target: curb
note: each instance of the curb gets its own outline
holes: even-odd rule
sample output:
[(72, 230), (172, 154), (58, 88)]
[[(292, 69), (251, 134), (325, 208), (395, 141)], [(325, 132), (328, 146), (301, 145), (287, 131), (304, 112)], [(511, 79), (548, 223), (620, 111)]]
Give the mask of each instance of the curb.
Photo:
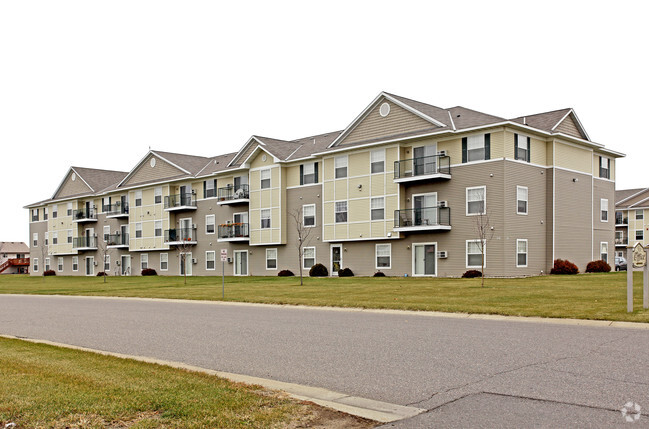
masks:
[(123, 354), (54, 342), (46, 340), (32, 339), (0, 334), (1, 338), (12, 339), (82, 351), (108, 356), (167, 366), (180, 369), (207, 374), (226, 379), (233, 382), (261, 386), (267, 389), (284, 392), (294, 399), (313, 402), (319, 405), (349, 414), (383, 423), (387, 423), (415, 416), (428, 410), (424, 409), (383, 402), (349, 395), (325, 389), (250, 376), (212, 370), (182, 363), (141, 356)]

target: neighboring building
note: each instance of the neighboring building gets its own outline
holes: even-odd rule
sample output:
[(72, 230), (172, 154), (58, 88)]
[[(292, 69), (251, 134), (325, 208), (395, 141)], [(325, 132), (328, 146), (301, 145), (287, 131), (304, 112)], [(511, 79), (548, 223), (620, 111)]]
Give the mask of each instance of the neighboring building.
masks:
[[(139, 274), (142, 268), (153, 267), (161, 274), (220, 275), (220, 250), (225, 248), (230, 259), (225, 265), (226, 275), (276, 275), (282, 268), (298, 272), (295, 223), (289, 214), (299, 209), (305, 226), (313, 228), (301, 262), (306, 269), (319, 261), (334, 274), (340, 267), (349, 267), (357, 275), (373, 275), (377, 270), (393, 276), (459, 276), (467, 270), (480, 267), (482, 259), (474, 226), (477, 218), (487, 212), (494, 234), (486, 249), (486, 274), (492, 276), (527, 276), (549, 271), (555, 258), (570, 259), (583, 270), (589, 261), (606, 257), (614, 244), (614, 222), (608, 217), (615, 197), (615, 159), (624, 155), (591, 141), (572, 108), (506, 119), (461, 107), (444, 109), (383, 92), (344, 130), (289, 141), (252, 136), (238, 152), (211, 157), (149, 151), (129, 173), (72, 167), (50, 199), (29, 205), (34, 275), (48, 267), (66, 275), (94, 275), (100, 271), (122, 274)], [(182, 267), (178, 246), (191, 253)], [(102, 255), (104, 246), (109, 257), (104, 265)]]
[(616, 199), (615, 208), (615, 255), (626, 258), (626, 249), (629, 245), (634, 246), (637, 242), (646, 247), (649, 243), (649, 222), (645, 220), (649, 218), (649, 188), (635, 188), (637, 189), (617, 190), (615, 195)]
[(30, 249), (24, 242), (0, 242), (0, 274), (25, 274), (29, 273), (30, 261)]

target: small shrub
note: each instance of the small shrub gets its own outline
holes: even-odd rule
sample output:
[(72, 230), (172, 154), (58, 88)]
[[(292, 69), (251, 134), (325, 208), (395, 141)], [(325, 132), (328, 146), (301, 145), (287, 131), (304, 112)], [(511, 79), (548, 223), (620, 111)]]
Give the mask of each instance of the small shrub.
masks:
[(380, 271), (376, 272), (373, 276), (374, 277), (386, 277), (384, 273)]
[[(579, 272), (578, 267), (573, 263), (567, 260), (556, 259), (550, 273), (553, 274), (578, 274)], [(609, 269), (610, 271), (610, 266)]]
[(98, 273), (97, 274), (98, 277), (108, 276), (108, 273), (107, 273), (103, 271)]
[(143, 269), (141, 273), (142, 276), (157, 276), (157, 273), (155, 269), (151, 268), (145, 268), (147, 269)]
[(56, 272), (53, 270), (46, 270), (48, 271), (44, 271), (43, 276), (56, 276)]
[(328, 270), (323, 264), (319, 263), (313, 265), (309, 271), (309, 276), (312, 277), (325, 277), (329, 275)]
[(280, 270), (277, 275), (280, 276), (294, 276), (294, 273), (292, 271), (288, 270)]
[(596, 273), (597, 272), (610, 272), (611, 270), (611, 266), (606, 262), (602, 260), (595, 260), (597, 261), (592, 261), (587, 264), (586, 272)]
[(482, 277), (482, 275), (481, 271), (477, 270), (469, 270), (464, 273), (463, 272), (462, 278), (473, 278)]
[(341, 277), (348, 277), (355, 276), (350, 268), (344, 268), (338, 271), (338, 276)]

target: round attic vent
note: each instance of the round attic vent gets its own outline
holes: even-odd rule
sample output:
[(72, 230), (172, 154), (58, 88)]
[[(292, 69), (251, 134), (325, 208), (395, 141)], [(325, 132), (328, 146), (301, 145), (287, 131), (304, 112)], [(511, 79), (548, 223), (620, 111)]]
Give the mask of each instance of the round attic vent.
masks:
[(74, 181), (76, 180), (76, 173), (73, 172), (72, 177), (71, 175), (71, 180)]
[(384, 102), (380, 107), (380, 108), (379, 112), (382, 117), (386, 117), (389, 114), (390, 110), (390, 105), (386, 102)]
[(156, 163), (156, 159), (155, 158), (151, 158), (150, 163), (150, 165), (152, 168), (155, 167)]
[(262, 156), (262, 161), (265, 162), (266, 162), (267, 158), (267, 156), (268, 155), (264, 154)]

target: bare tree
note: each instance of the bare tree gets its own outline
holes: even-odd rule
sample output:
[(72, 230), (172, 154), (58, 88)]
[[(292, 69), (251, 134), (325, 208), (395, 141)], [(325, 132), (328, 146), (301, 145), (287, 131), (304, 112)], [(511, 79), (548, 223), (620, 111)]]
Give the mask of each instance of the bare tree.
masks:
[(494, 229), (491, 224), (488, 210), (486, 210), (486, 199), (484, 191), (480, 191), (482, 203), (480, 213), (476, 214), (474, 218), (474, 228), (479, 240), (478, 239), (477, 246), (481, 255), (481, 287), (484, 287), (485, 273), (484, 269), (486, 252), (485, 252), (487, 244), (494, 237)]
[(176, 249), (178, 250), (181, 262), (181, 267), (183, 272), (184, 280), (184, 284), (186, 285), (187, 274), (187, 270), (186, 259), (188, 253), (190, 253), (189, 250), (193, 247), (193, 243), (191, 243), (192, 237), (185, 237), (176, 245)]
[(104, 272), (103, 278), (103, 282), (106, 283), (108, 274), (109, 273), (105, 271), (107, 258), (109, 255), (108, 250), (108, 242), (103, 240), (106, 238), (102, 236), (101, 239), (95, 237), (98, 253), (102, 261), (102, 267), (101, 272)]
[(40, 245), (40, 249), (41, 261), (40, 262), (43, 275), (43, 280), (44, 282), (46, 264), (45, 263), (47, 257), (49, 257), (49, 245), (44, 243), (46, 242), (44, 240), (41, 246)]
[(304, 249), (304, 246), (309, 244), (310, 240), (310, 234), (316, 228), (313, 228), (304, 224), (304, 220), (302, 208), (298, 208), (288, 213), (295, 222), (295, 230), (297, 234), (296, 246), (298, 250), (298, 263), (300, 275), (300, 285), (303, 285), (303, 266), (302, 261)]

